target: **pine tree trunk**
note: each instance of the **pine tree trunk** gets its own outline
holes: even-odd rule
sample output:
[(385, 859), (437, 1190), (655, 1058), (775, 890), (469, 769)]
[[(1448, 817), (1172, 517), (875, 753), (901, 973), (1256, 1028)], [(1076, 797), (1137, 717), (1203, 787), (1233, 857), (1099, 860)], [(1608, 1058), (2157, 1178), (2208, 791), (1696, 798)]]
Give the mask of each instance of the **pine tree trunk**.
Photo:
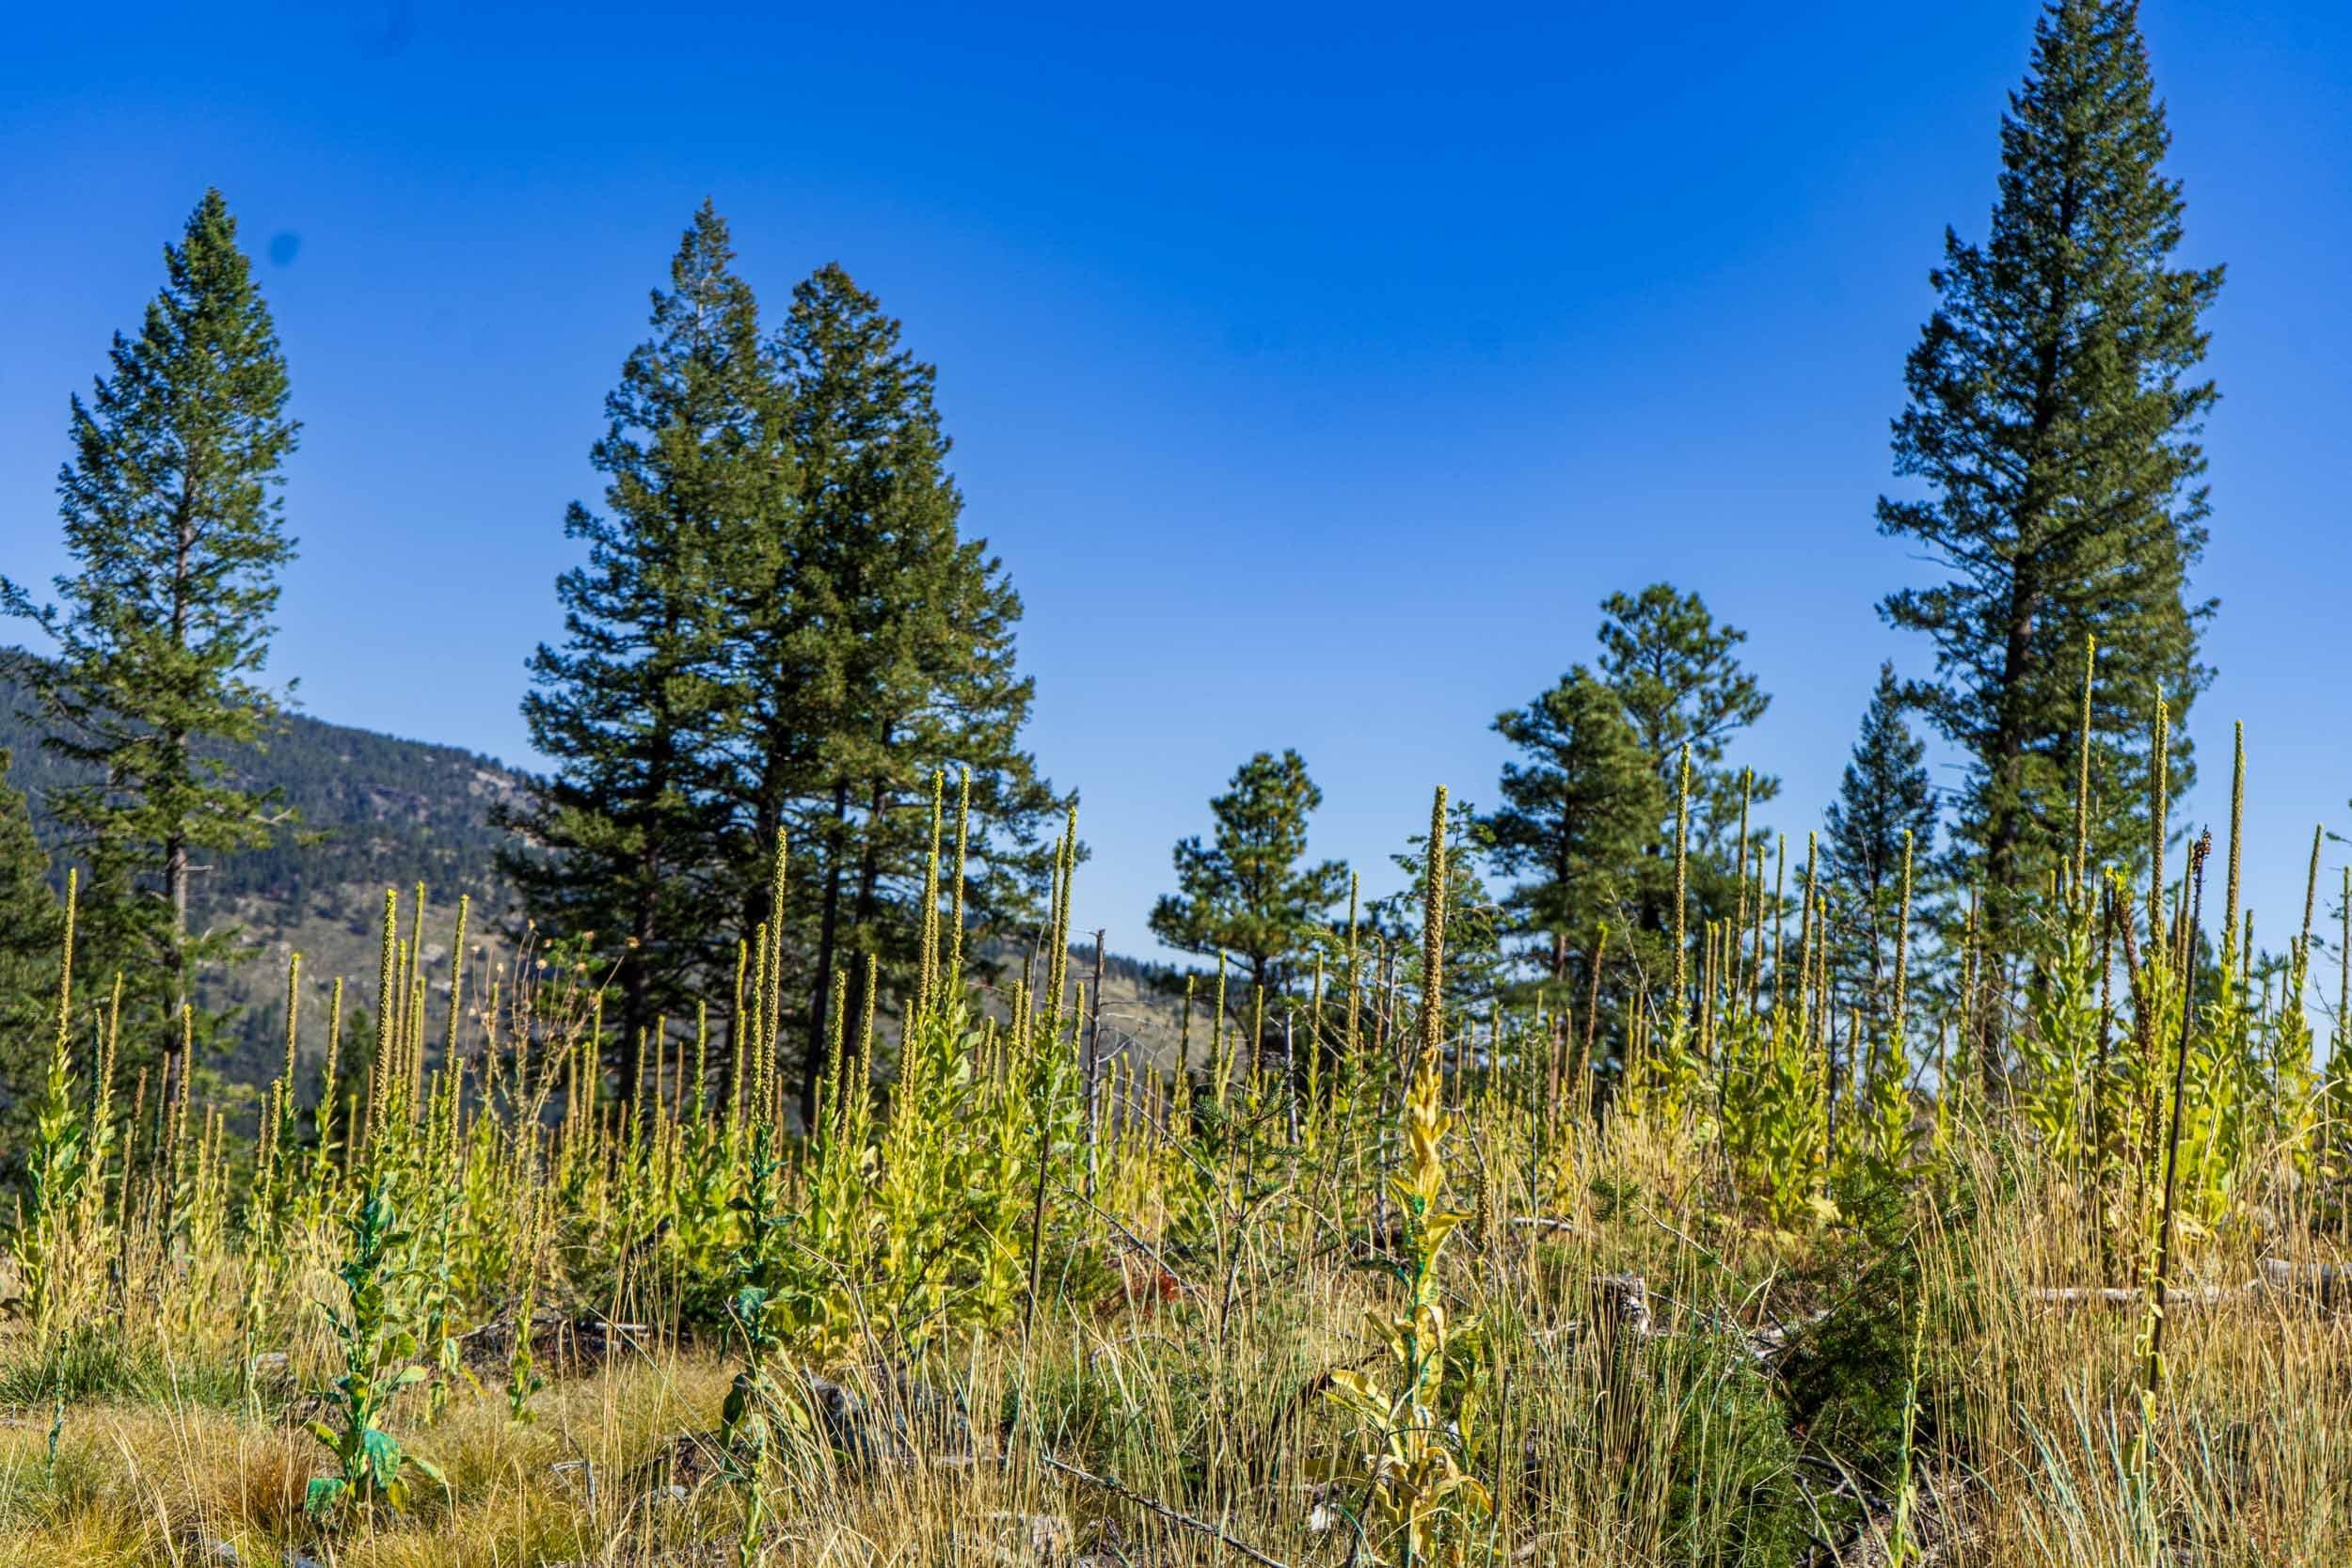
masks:
[[(886, 781), (877, 776), (870, 785), (866, 842), (860, 857), (858, 885), (852, 909), (851, 930), (864, 931), (870, 928), (875, 911), (875, 895), (879, 886), (882, 826), (890, 802)], [(825, 1068), (821, 1037), (803, 1079), (802, 1110), (804, 1123), (813, 1123), (819, 1082)], [(854, 994), (862, 997), (870, 974), (878, 974), (881, 954), (870, 939), (860, 956), (863, 968), (854, 974)], [(885, 731), (884, 746), (890, 738)]]
[(866, 842), (861, 854), (858, 886), (853, 913), (853, 928), (866, 930), (874, 921), (881, 869), (882, 822), (890, 804), (886, 782), (878, 776), (872, 783), (868, 800)]
[[(2032, 638), (2036, 620), (2045, 604), (2035, 556), (2050, 499), (2043, 494), (2045, 445), (2058, 419), (2059, 344), (2073, 298), (2063, 270), (2049, 280), (2050, 300), (2037, 357), (2026, 465), (2015, 521), (2017, 558), (2013, 563), (2004, 635), (2002, 676), (1996, 732), (1992, 748), (1994, 817), (1987, 832), (1987, 877), (1998, 895), (1987, 902), (1990, 951), (2005, 955), (2009, 948), (2009, 907), (2024, 878), (2018, 856), (2027, 823), (2017, 773), (2031, 737), (2024, 697), (2032, 671)], [(2003, 1033), (2003, 1008), (1985, 1005), (1978, 1012), (1979, 1060), (1990, 1073), (1998, 1062)], [(2071, 180), (2061, 190), (2058, 221), (2061, 233), (2072, 233), (2080, 199)], [(2005, 987), (1995, 999), (2006, 1002)]]
[[(183, 820), (175, 817), (167, 826), (163, 840), (164, 894), (168, 922), (166, 959), (172, 976), (173, 1016), (167, 1028), (161, 1084), (167, 1096), (177, 1074), (184, 1076), (193, 1065), (180, 1060), (183, 1032), (180, 1021), (191, 999), (184, 947), (188, 920), (189, 847)], [(174, 652), (184, 653), (187, 647), (192, 560), (196, 544), (194, 478), (185, 475), (176, 509), (172, 585), (171, 639)], [(183, 729), (166, 732), (166, 745), (177, 781), (184, 779), (191, 766), (192, 743)]]
[(659, 874), (658, 857), (649, 850), (640, 870), (645, 879), (638, 892), (630, 933), (634, 942), (621, 968), (623, 997), (622, 1033), (618, 1048), (616, 1104), (623, 1123), (637, 1111), (642, 1082), (644, 1035), (653, 1022), (646, 963), (655, 935), (654, 885), (650, 879)]
[(824, 889), (819, 905), (818, 941), (812, 995), (807, 1016), (801, 1103), (804, 1123), (814, 1122), (818, 1089), (827, 1068), (828, 1016), (836, 950), (837, 927), (842, 879), (842, 852), (850, 792), (847, 779), (836, 781), (833, 801), (833, 821), (827, 847)]

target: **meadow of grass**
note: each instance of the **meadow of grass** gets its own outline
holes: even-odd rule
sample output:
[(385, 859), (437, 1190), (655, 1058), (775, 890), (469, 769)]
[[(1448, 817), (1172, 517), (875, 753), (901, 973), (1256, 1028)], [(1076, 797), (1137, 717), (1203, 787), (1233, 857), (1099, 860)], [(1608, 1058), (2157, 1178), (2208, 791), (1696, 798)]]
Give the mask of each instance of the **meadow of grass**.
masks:
[(1287, 1031), (1240, 1029), (1204, 1004), (1183, 1071), (1100, 1052), (1066, 959), (1072, 859), (1057, 874), (1049, 966), (988, 992), (968, 978), (952, 856), (938, 876), (923, 971), (899, 1006), (847, 995), (813, 1127), (786, 1115), (778, 956), (765, 937), (745, 945), (736, 987), (661, 1032), (637, 1104), (608, 1098), (599, 982), (559, 947), (475, 943), (446, 997), (417, 978), (415, 907), (388, 895), (372, 1038), (343, 1039), (332, 1008), (321, 1081), (362, 1060), (367, 1091), (310, 1105), (318, 1026), (296, 1016), (251, 1137), (220, 1110), (119, 1082), (109, 990), (62, 965), (53, 1059), (8, 1250), (22, 1287), (0, 1338), (0, 1564), (1304, 1563), (2337, 1565), (2352, 1559), (2352, 1342), (2340, 1317), (2348, 1102), (2312, 1038), (2310, 917), (2275, 984), (2237, 947), (2233, 844), (2218, 954), (2196, 939), (2205, 877), (2201, 844), (2134, 888), (2080, 863), (2052, 878), (2014, 964), (1958, 940), (1939, 985), (1913, 984), (1907, 954), (1867, 1012), (1842, 1016), (1810, 879), (1785, 910), (1745, 887), (1739, 920), (1687, 932), (1679, 972), (1617, 1017), (1444, 1011), (1444, 907), (1427, 909), (1421, 952), (1380, 961), (1339, 931), (1327, 983)]

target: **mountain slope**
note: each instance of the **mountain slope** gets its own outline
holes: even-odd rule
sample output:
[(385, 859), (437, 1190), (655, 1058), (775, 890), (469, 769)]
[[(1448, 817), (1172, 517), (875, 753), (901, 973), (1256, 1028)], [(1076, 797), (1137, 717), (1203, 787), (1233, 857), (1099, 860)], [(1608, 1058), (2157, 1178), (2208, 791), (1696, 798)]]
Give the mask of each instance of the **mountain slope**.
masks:
[[(268, 849), (218, 857), (192, 887), (191, 919), (199, 927), (237, 924), (261, 953), (253, 961), (207, 976), (199, 991), (207, 1006), (240, 1006), (234, 1047), (223, 1070), (244, 1082), (268, 1076), (282, 1051), (284, 965), (290, 951), (304, 954), (306, 1014), (320, 1022), (334, 976), (353, 983), (352, 1002), (373, 991), (384, 888), (426, 883), (427, 973), (446, 979), (447, 943), (460, 894), (473, 898), (472, 929), (485, 932), (510, 912), (511, 893), (498, 874), (495, 852), (505, 836), (489, 823), (490, 807), (524, 788), (524, 776), (492, 759), (461, 749), (393, 737), (295, 713), (263, 748), (222, 752), (244, 788), (278, 790), (300, 814), (300, 831), (282, 832)], [(88, 774), (43, 751), (26, 690), (0, 666), (0, 747), (13, 751), (12, 782), (31, 799), (36, 830), (56, 859), (59, 877), (72, 853), (41, 806), (49, 789), (83, 781)], [(310, 1043), (323, 1050), (323, 1029)]]
[[(470, 896), (469, 945), (513, 920), (513, 892), (498, 872), (496, 853), (508, 837), (490, 823), (491, 808), (527, 787), (525, 776), (493, 759), (457, 748), (390, 736), (295, 713), (264, 748), (222, 752), (242, 786), (279, 790), (301, 816), (301, 827), (262, 850), (221, 857), (195, 884), (190, 913), (199, 927), (235, 924), (258, 953), (251, 961), (207, 974), (199, 990), (205, 1006), (239, 1008), (225, 1072), (233, 1082), (263, 1083), (282, 1058), (284, 968), (290, 952), (303, 954), (306, 1055), (324, 1051), (326, 1006), (335, 976), (347, 980), (347, 1009), (373, 1001), (385, 888), (402, 889), (405, 930), (415, 883), (426, 884), (423, 973), (437, 991), (445, 990), (458, 896)], [(1105, 961), (1103, 1013), (1104, 1051), (1136, 1049), (1164, 1065), (1174, 1060), (1180, 1014), (1161, 967), (1109, 954)], [(59, 881), (72, 853), (40, 806), (46, 791), (85, 776), (42, 750), (25, 690), (6, 673), (8, 652), (0, 649), (0, 747), (14, 751), (12, 780), (32, 800), (36, 830), (55, 855)], [(1090, 980), (1091, 949), (1071, 955), (1072, 978)], [(1004, 952), (982, 955), (1010, 968), (1018, 956)], [(1203, 998), (1195, 1052), (1208, 1030)]]

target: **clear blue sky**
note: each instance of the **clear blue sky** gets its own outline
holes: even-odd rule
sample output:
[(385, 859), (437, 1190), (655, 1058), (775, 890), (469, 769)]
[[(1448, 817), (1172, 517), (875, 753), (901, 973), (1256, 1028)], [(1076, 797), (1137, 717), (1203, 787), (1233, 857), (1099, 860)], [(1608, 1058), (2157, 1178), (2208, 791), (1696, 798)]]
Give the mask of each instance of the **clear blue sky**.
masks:
[[(1751, 633), (1748, 658), (1777, 701), (1741, 755), (1788, 781), (1777, 825), (1801, 834), (1832, 791), (1880, 658), (1922, 668), (1925, 649), (1882, 627), (1874, 601), (1921, 570), (1872, 529), (1903, 356), (1926, 313), (1944, 225), (1980, 234), (1994, 185), (1997, 115), (2027, 59), (2028, 1), (1443, 8), (614, 7), (374, 1), (371, 4), (20, 7), (0, 56), (0, 276), (9, 324), (0, 365), (0, 572), (43, 581), (59, 567), (53, 493), (68, 403), (160, 281), (159, 249), (209, 182), (229, 195), (278, 319), (306, 433), (286, 494), (302, 557), (288, 578), (274, 666), (315, 715), (530, 761), (516, 706), (528, 649), (553, 633), (564, 502), (596, 493), (585, 457), (612, 381), (691, 209), (708, 194), (732, 222), (745, 272), (773, 303), (813, 266), (836, 258), (906, 322), (909, 343), (936, 364), (972, 529), (991, 538), (1026, 600), (1023, 655), (1040, 688), (1032, 740), (1051, 776), (1086, 792), (1079, 922), (1136, 951), (1175, 837), (1205, 827), (1205, 800), (1251, 750), (1297, 745), (1328, 795), (1314, 847), (1374, 867), (1423, 819), (1433, 782), (1487, 801), (1501, 753), (1488, 721), (1588, 656), (1600, 595), (1668, 578)], [(2196, 713), (2211, 813), (2225, 797), (2228, 721), (2247, 719), (2255, 754), (2253, 892), (2274, 939), (2291, 921), (2312, 822), (2347, 822), (2344, 521), (2338, 471), (2352, 417), (2344, 258), (2352, 249), (2352, 9), (2329, 0), (2149, 0), (2144, 18), (2188, 197), (2187, 261), (2230, 263), (2214, 326), (2213, 551), (2198, 586), (2225, 599), (2209, 651), (2221, 678)]]

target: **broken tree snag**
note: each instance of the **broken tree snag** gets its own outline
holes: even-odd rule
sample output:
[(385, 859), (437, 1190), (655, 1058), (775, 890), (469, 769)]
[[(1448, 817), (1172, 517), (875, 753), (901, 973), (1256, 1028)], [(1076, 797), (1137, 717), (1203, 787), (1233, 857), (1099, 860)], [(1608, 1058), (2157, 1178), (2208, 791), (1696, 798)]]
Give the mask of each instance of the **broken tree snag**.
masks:
[(1617, 1274), (1599, 1276), (1593, 1281), (1593, 1321), (1605, 1344), (1645, 1341), (1656, 1336), (1645, 1276), (1632, 1274)]

